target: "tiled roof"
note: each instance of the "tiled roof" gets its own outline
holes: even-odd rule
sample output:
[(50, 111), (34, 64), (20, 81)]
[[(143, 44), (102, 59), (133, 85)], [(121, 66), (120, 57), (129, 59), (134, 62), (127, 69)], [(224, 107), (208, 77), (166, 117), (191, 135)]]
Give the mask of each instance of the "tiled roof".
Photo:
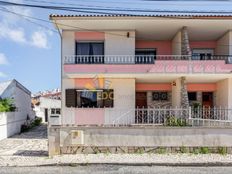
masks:
[(213, 14), (207, 13), (202, 13), (198, 12), (200, 13), (167, 13), (145, 14), (76, 14), (72, 15), (66, 14), (52, 14), (51, 13), (50, 18), (57, 17), (65, 17), (69, 18), (76, 17), (171, 17), (176, 18), (174, 17), (185, 18), (232, 18), (232, 13), (211, 13)]

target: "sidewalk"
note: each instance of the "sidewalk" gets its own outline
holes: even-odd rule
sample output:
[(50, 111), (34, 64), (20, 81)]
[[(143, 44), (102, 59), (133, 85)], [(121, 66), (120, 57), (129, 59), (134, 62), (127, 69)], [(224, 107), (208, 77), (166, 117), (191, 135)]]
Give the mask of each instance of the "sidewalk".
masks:
[(171, 166), (228, 166), (232, 166), (232, 155), (221, 156), (223, 155), (201, 155), (179, 154), (141, 154), (143, 155), (137, 154), (109, 154), (111, 155), (103, 154), (96, 154), (86, 155), (82, 154), (80, 155), (68, 155), (58, 156), (51, 158), (46, 157), (30, 156), (0, 156), (0, 166), (16, 166), (20, 167), (33, 166), (54, 166), (58, 165), (63, 166), (68, 166), (97, 164), (132, 165), (150, 165)]
[(46, 125), (44, 125), (35, 128), (28, 132), (0, 141), (0, 166), (43, 166), (66, 165), (73, 166), (77, 165), (96, 164), (105, 164), (138, 165), (162, 165), (166, 166), (170, 165), (187, 166), (204, 166), (208, 165), (213, 166), (232, 166), (232, 155), (206, 154), (205, 155), (201, 154), (197, 155), (191, 154), (93, 154), (85, 155), (87, 154), (68, 155), (56, 156), (52, 158), (48, 158), (47, 135), (47, 129)]

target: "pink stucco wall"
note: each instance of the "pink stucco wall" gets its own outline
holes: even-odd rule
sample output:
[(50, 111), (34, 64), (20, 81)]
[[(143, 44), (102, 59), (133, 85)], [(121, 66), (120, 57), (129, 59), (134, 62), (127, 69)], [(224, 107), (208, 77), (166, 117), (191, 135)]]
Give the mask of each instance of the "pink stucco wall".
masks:
[(202, 48), (202, 49), (206, 48), (215, 49), (217, 44), (217, 42), (215, 41), (190, 41), (190, 47), (191, 49), (198, 48)]
[(103, 108), (89, 108), (91, 109), (85, 108), (77, 108), (75, 112), (76, 112), (75, 122), (77, 125), (90, 124), (94, 124), (99, 125), (104, 124), (104, 112), (105, 112)]
[(213, 83), (209, 84), (187, 84), (187, 90), (190, 91), (199, 91), (208, 92), (212, 92), (217, 90), (217, 86), (216, 83)]
[(171, 83), (157, 84), (153, 84), (141, 83), (137, 83), (136, 86), (136, 91), (156, 91), (154, 90), (161, 91), (171, 91)]
[(96, 41), (100, 40), (100, 41), (105, 39), (105, 35), (104, 32), (75, 32), (75, 38), (76, 40), (85, 41), (93, 41), (98, 40)]
[(189, 60), (184, 61), (166, 60), (168, 61), (157, 60), (156, 59), (155, 64), (119, 64), (121, 65), (113, 64), (74, 64), (64, 65), (64, 72), (69, 73), (104, 73), (102, 74), (109, 73), (203, 73), (227, 73), (231, 72), (232, 66), (232, 64), (225, 64), (225, 61), (221, 60), (209, 61), (187, 61)]
[(156, 49), (157, 53), (157, 55), (171, 55), (172, 53), (171, 41), (147, 41), (137, 40), (136, 43), (136, 48), (149, 48)]

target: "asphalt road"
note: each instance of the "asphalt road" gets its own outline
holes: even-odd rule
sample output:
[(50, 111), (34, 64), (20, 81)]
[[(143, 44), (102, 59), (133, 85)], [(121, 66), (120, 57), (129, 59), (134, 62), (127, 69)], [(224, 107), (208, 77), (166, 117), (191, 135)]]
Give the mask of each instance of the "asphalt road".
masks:
[(1, 167), (0, 170), (0, 174), (55, 174), (231, 174), (232, 172), (232, 167), (172, 167), (150, 166), (130, 166), (98, 165), (94, 166), (93, 165), (89, 166), (85, 166), (67, 167), (23, 167), (25, 168), (19, 167)]

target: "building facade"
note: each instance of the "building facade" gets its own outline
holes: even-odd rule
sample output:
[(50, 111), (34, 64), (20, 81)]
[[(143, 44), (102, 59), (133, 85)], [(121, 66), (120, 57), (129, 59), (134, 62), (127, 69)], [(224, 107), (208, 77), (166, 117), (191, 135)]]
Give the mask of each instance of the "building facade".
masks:
[(50, 18), (61, 32), (62, 52), (61, 58), (62, 62), (62, 111), (61, 115), (62, 125), (90, 126), (99, 125), (117, 126), (124, 125), (163, 125), (168, 118), (172, 117), (190, 120), (194, 119), (226, 122), (232, 120), (232, 39), (232, 16), (194, 15), (188, 14), (186, 15), (79, 15), (74, 16), (64, 15), (51, 15)]
[(60, 117), (61, 111), (61, 93), (59, 89), (57, 89), (50, 91), (40, 92), (36, 94), (35, 93), (32, 97), (33, 110), (35, 111), (37, 117), (38, 117), (42, 118), (42, 122), (47, 123), (49, 122), (49, 119), (51, 115), (59, 115)]
[(0, 83), (0, 98), (5, 99), (5, 98), (10, 99), (11, 99), (16, 109), (14, 112), (6, 112), (0, 113), (0, 140), (8, 137), (12, 136), (21, 132), (21, 126), (28, 121), (32, 120), (35, 118), (35, 114), (32, 109), (31, 100), (31, 93), (29, 90), (16, 80), (11, 80), (4, 82)]

